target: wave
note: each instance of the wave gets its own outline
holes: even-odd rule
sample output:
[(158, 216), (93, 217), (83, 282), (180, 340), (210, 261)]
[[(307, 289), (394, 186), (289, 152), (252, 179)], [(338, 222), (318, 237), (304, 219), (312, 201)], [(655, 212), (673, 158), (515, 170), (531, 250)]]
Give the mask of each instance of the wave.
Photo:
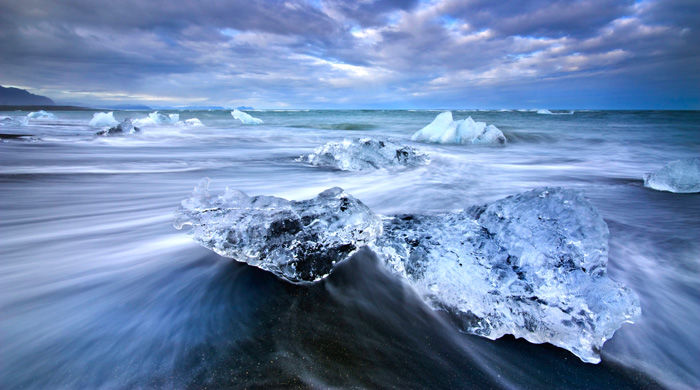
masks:
[(553, 112), (547, 109), (541, 109), (534, 111), (538, 114), (545, 115), (572, 115), (576, 112), (572, 110), (567, 112)]
[(510, 143), (544, 143), (559, 141), (559, 137), (548, 133), (528, 131), (512, 130), (502, 130), (503, 133)]
[(299, 124), (286, 126), (293, 128), (308, 128), (312, 129), (333, 130), (371, 130), (379, 128), (377, 125), (365, 123), (336, 123), (334, 124)]

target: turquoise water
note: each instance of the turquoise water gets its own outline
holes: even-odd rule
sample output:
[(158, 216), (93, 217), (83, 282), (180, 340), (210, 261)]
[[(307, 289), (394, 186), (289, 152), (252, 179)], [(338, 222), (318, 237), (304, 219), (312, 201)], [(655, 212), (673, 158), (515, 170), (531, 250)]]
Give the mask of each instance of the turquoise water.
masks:
[[(510, 141), (505, 147), (425, 144), (410, 141), (411, 134), (431, 121), (440, 111), (248, 111), (266, 123), (248, 127), (233, 119), (228, 111), (163, 111), (179, 114), (181, 120), (198, 117), (205, 127), (145, 126), (140, 135), (97, 138), (88, 123), (93, 111), (55, 111), (55, 118), (2, 125), (0, 133), (29, 135), (0, 142), (0, 310), (0, 388), (177, 387), (274, 385), (387, 387), (467, 387), (476, 385), (506, 387), (633, 387), (658, 384), (671, 388), (700, 387), (700, 374), (695, 361), (700, 352), (700, 195), (659, 192), (643, 187), (642, 176), (674, 159), (700, 156), (700, 112), (636, 111), (581, 111), (551, 115), (512, 111), (453, 111), (454, 119), (473, 118), (499, 127)], [(624, 325), (603, 347), (601, 365), (584, 364), (565, 350), (508, 338), (492, 341), (460, 333), (448, 318), (429, 309), (410, 289), (378, 267), (371, 253), (360, 253), (320, 285), (309, 288), (293, 287), (260, 270), (216, 256), (172, 227), (172, 212), (203, 176), (211, 178), (214, 192), (228, 186), (248, 192), (302, 200), (332, 186), (340, 186), (379, 213), (431, 213), (466, 208), (541, 186), (560, 186), (581, 190), (600, 211), (610, 228), (609, 274), (640, 295), (643, 316), (637, 324)], [(430, 165), (407, 169), (364, 172), (342, 172), (303, 165), (294, 159), (328, 141), (367, 136), (391, 138), (431, 154)], [(116, 119), (145, 117), (149, 112), (116, 111)], [(20, 117), (27, 112), (0, 112), (1, 116)]]

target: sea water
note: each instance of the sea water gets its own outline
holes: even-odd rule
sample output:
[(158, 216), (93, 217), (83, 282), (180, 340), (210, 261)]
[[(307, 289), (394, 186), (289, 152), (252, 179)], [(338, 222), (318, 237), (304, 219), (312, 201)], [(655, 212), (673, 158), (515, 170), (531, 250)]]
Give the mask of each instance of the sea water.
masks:
[[(505, 146), (430, 144), (410, 141), (411, 135), (432, 121), (442, 111), (312, 110), (247, 111), (264, 123), (245, 126), (228, 111), (162, 111), (171, 120), (142, 126), (140, 133), (109, 137), (95, 135), (101, 128), (88, 125), (96, 111), (49, 111), (53, 116), (26, 117), (30, 112), (1, 112), (0, 167), (0, 388), (247, 387), (254, 385), (322, 387), (337, 386), (384, 387), (632, 387), (660, 385), (675, 388), (700, 387), (700, 372), (696, 363), (700, 350), (700, 195), (657, 191), (644, 187), (643, 176), (674, 160), (700, 156), (700, 112), (636, 111), (578, 111), (547, 115), (526, 111), (451, 111), (455, 120), (472, 118), (498, 127), (508, 140)], [(408, 285), (385, 270), (371, 251), (362, 249), (321, 282), (310, 286), (293, 286), (262, 270), (213, 254), (173, 227), (173, 212), (203, 177), (210, 177), (212, 191), (223, 192), (226, 186), (254, 195), (273, 195), (296, 200), (311, 198), (325, 189), (339, 186), (381, 215), (408, 213), (431, 214), (463, 209), (543, 186), (577, 189), (597, 208), (610, 229), (608, 274), (638, 294), (643, 314), (636, 323), (623, 325), (603, 347), (601, 364), (585, 364), (566, 350), (507, 337), (494, 341), (460, 332), (448, 314), (431, 310)], [(325, 143), (365, 137), (389, 139), (430, 155), (429, 164), (393, 169), (346, 171), (315, 166), (298, 159)], [(114, 120), (149, 118), (151, 112), (113, 111)], [(188, 126), (183, 122), (197, 117), (204, 126)]]

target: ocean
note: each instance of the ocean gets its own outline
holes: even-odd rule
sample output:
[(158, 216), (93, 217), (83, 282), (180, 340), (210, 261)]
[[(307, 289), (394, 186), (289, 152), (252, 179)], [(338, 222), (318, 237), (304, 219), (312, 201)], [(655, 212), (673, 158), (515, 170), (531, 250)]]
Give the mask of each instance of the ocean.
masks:
[[(179, 122), (197, 117), (204, 126), (189, 126), (182, 123), (146, 123), (136, 135), (95, 136), (99, 128), (88, 125), (95, 112), (89, 111), (54, 111), (44, 118), (26, 118), (27, 111), (0, 112), (0, 234), (0, 389), (107, 388), (332, 388), (637, 388), (641, 387), (700, 388), (700, 377), (700, 195), (663, 192), (644, 187), (643, 176), (671, 161), (700, 156), (700, 111), (561, 111), (550, 114), (512, 110), (477, 111), (451, 110), (455, 119), (471, 118), (497, 126), (509, 141), (505, 146), (436, 144), (410, 141), (411, 135), (432, 121), (442, 110), (256, 110), (247, 112), (265, 123), (245, 126), (227, 111), (161, 111), (179, 116)], [(409, 284), (388, 270), (370, 249), (360, 249), (323, 280), (311, 285), (293, 285), (266, 271), (215, 254), (173, 226), (174, 212), (204, 177), (211, 178), (210, 191), (222, 193), (227, 186), (252, 195), (272, 195), (295, 200), (310, 199), (329, 187), (340, 187), (380, 215), (431, 214), (467, 209), (540, 187), (562, 187), (580, 191), (600, 213), (609, 227), (608, 276), (638, 294), (642, 315), (634, 324), (625, 324), (603, 345), (600, 364), (585, 363), (565, 349), (506, 336), (495, 341), (463, 332), (447, 313), (433, 310)], [(412, 167), (348, 171), (312, 166), (296, 159), (326, 142), (365, 137), (392, 140), (429, 154), (431, 163)], [(149, 111), (114, 111), (116, 120), (147, 118)]]

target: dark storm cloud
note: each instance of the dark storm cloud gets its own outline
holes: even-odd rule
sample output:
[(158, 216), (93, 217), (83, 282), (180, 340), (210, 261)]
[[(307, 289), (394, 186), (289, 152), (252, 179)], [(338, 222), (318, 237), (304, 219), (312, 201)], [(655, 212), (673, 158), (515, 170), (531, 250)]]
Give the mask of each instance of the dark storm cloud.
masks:
[(369, 0), (210, 1), (198, 2), (153, 1), (95, 1), (0, 0), (0, 84), (29, 87), (62, 101), (93, 102), (139, 101), (156, 104), (199, 104), (314, 107), (351, 106), (513, 106), (544, 103), (522, 100), (530, 94), (558, 96), (578, 85), (581, 105), (591, 105), (591, 96), (645, 90), (652, 94), (647, 100), (663, 105), (669, 96), (689, 106), (700, 104), (698, 77), (700, 29), (700, 2), (693, 0), (649, 0), (633, 2), (624, 0), (530, 1), (440, 0), (429, 1)]

